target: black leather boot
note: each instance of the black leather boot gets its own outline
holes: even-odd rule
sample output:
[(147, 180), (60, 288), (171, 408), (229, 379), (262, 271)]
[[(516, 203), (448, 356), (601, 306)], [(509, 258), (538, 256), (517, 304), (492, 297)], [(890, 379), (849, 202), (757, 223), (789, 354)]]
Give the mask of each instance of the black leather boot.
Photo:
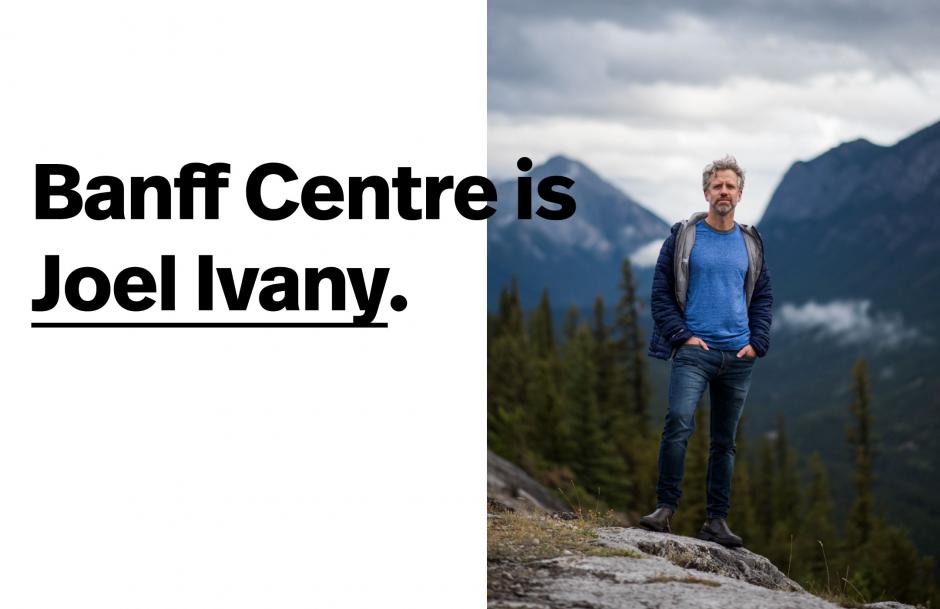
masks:
[(652, 513), (640, 518), (639, 525), (644, 528), (651, 531), (660, 532), (671, 533), (670, 523), (670, 519), (673, 514), (673, 510), (667, 507), (659, 507)]
[(697, 536), (700, 539), (715, 542), (727, 547), (740, 547), (744, 544), (742, 538), (734, 534), (729, 528), (724, 518), (708, 518), (699, 532)]

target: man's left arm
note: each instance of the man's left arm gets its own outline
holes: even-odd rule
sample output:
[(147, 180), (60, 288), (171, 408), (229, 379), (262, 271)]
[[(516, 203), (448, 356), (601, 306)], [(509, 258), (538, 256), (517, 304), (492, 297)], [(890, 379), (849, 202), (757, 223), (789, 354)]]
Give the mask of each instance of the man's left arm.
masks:
[(770, 332), (772, 321), (772, 312), (773, 298), (770, 273), (765, 260), (762, 267), (756, 283), (748, 310), (750, 337), (750, 344), (758, 357), (764, 357), (769, 350)]

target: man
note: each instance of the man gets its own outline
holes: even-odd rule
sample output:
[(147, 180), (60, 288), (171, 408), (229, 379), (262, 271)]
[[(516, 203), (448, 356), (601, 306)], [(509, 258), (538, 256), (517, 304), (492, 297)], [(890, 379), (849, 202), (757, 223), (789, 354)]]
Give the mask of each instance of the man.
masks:
[(694, 411), (707, 385), (710, 391), (710, 442), (707, 475), (707, 499), (706, 520), (697, 537), (732, 547), (743, 546), (743, 540), (728, 528), (727, 518), (734, 461), (736, 432), (750, 384), (750, 377), (756, 358), (767, 354), (772, 316), (772, 291), (761, 238), (755, 228), (736, 223), (733, 217), (744, 187), (744, 172), (733, 157), (729, 156), (707, 165), (703, 172), (703, 191), (709, 209), (673, 226), (659, 253), (653, 281), (651, 308), (654, 326), (648, 355), (662, 359), (673, 357), (669, 389), (669, 403), (660, 448), (656, 511), (640, 519), (640, 525), (653, 531), (670, 532), (670, 520), (679, 505), (687, 444), (694, 428)]

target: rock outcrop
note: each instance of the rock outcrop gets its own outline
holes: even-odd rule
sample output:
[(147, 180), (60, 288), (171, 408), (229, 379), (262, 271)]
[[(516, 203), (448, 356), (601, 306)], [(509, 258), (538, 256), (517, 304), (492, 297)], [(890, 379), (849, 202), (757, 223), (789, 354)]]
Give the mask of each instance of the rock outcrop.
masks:
[[(840, 609), (839, 605), (811, 594), (785, 575), (766, 558), (743, 548), (727, 548), (718, 544), (684, 536), (651, 532), (643, 529), (606, 526), (614, 521), (589, 514), (575, 514), (548, 490), (509, 461), (488, 452), (488, 605), (490, 609), (713, 609)], [(909, 605), (893, 602), (882, 602), (855, 606), (859, 609), (915, 609)]]
[(679, 567), (739, 580), (764, 588), (789, 592), (804, 592), (803, 588), (787, 577), (766, 558), (743, 548), (727, 548), (716, 543), (678, 535), (654, 533), (642, 529), (612, 527), (597, 530), (599, 543), (614, 548), (634, 550), (643, 555), (662, 558)]
[(569, 510), (568, 506), (516, 465), (488, 450), (487, 496), (489, 500), (494, 500), (512, 509), (535, 510), (546, 512), (564, 512)]
[[(598, 528), (596, 543), (634, 556), (609, 556), (568, 555), (550, 559), (517, 563), (511, 561), (491, 562), (489, 566), (489, 609), (555, 609), (568, 608), (591, 609), (664, 609), (681, 608), (840, 609), (838, 605), (808, 593), (782, 573), (765, 558), (745, 549), (729, 549), (714, 543), (674, 535), (654, 533), (634, 528)], [(878, 603), (868, 608), (914, 609), (907, 605)]]

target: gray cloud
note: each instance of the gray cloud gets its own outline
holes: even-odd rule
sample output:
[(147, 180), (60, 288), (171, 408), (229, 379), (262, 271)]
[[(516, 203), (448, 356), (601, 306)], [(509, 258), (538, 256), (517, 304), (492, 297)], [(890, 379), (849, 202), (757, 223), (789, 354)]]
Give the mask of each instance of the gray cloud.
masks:
[(628, 30), (647, 31), (670, 30), (675, 23), (684, 19), (695, 19), (708, 24), (713, 37), (742, 38), (765, 37), (792, 41), (841, 43), (864, 49), (871, 55), (897, 55), (915, 60), (926, 51), (936, 57), (937, 47), (936, 24), (940, 18), (940, 5), (932, 0), (909, 0), (893, 3), (870, 0), (814, 1), (806, 0), (730, 0), (719, 3), (704, 3), (693, 0), (663, 2), (654, 0), (589, 0), (578, 2), (563, 0), (494, 0), (488, 4), (490, 27), (499, 22), (523, 21), (531, 23), (569, 21), (584, 23), (610, 23)]
[(734, 78), (753, 77), (801, 81), (820, 73), (863, 67), (883, 73), (896, 72), (898, 68), (897, 58), (832, 40), (801, 40), (796, 47), (789, 35), (716, 32), (714, 24), (698, 17), (679, 17), (665, 29), (631, 29), (613, 21), (537, 20), (515, 20), (490, 25), (489, 79), (510, 87), (541, 86), (551, 90), (589, 87), (584, 92), (588, 98), (599, 90), (653, 82), (671, 82), (693, 84), (718, 84)]
[(900, 315), (892, 315), (881, 312), (873, 313), (870, 300), (839, 300), (821, 304), (811, 301), (799, 306), (786, 302), (781, 308), (775, 324), (775, 331), (811, 332), (819, 340), (832, 340), (841, 345), (854, 345), (867, 344), (877, 348), (890, 349), (922, 341), (917, 330), (905, 324)]
[(765, 2), (739, 0), (705, 8), (694, 2), (576, 2), (511, 0), (489, 4), (489, 171), (498, 178), (511, 174), (513, 160), (524, 153), (539, 161), (558, 151), (578, 157), (671, 222), (701, 207), (701, 193), (696, 191), (697, 173), (706, 162), (729, 152), (739, 157), (751, 176), (740, 220), (756, 222), (777, 183), (792, 161), (810, 158), (841, 142), (862, 137), (886, 145), (940, 118), (940, 43), (934, 33), (940, 17), (940, 3), (921, 1), (888, 5), (872, 2)]
[[(940, 42), (929, 19), (940, 19), (940, 2), (935, 10), (930, 4), (919, 18), (910, 17), (902, 30), (891, 29), (908, 10), (880, 21), (879, 36), (859, 35), (861, 21), (829, 31), (824, 35), (805, 37), (782, 16), (761, 14), (762, 22), (749, 12), (701, 15), (690, 12), (674, 12), (654, 29), (615, 19), (577, 19), (571, 15), (548, 18), (541, 12), (526, 18), (496, 14), (489, 23), (489, 109), (517, 113), (597, 114), (624, 115), (635, 109), (631, 103), (636, 88), (658, 82), (711, 88), (746, 79), (797, 84), (810, 83), (822, 75), (867, 73), (876, 78), (905, 77), (922, 87), (921, 72), (940, 68)], [(733, 25), (747, 15), (751, 15), (750, 23)], [(854, 36), (835, 36), (841, 30)], [(819, 29), (824, 20), (812, 24)]]
[(664, 241), (660, 239), (650, 242), (634, 251), (630, 255), (630, 260), (633, 266), (650, 268), (655, 266)]

